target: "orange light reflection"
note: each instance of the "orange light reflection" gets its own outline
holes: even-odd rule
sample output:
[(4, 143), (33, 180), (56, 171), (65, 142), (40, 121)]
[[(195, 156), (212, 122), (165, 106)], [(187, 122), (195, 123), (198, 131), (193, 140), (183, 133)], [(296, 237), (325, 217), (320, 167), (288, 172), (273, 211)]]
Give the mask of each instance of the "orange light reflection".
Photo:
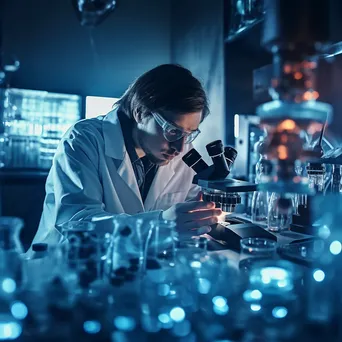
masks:
[(287, 159), (288, 155), (287, 151), (287, 147), (283, 145), (279, 145), (277, 149), (278, 155), (278, 159), (283, 160)]
[(290, 130), (294, 130), (296, 128), (296, 124), (293, 120), (289, 119), (287, 119), (283, 121), (278, 125), (278, 131)]
[(303, 74), (300, 72), (295, 72), (294, 74), (294, 78), (297, 80), (299, 80), (303, 78)]

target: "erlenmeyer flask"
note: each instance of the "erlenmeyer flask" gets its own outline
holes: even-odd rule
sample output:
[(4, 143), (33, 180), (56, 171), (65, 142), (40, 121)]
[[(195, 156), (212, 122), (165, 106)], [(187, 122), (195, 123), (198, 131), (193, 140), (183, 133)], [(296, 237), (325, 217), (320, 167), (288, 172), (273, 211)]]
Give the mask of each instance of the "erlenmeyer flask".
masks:
[(21, 255), (23, 252), (23, 248), (19, 236), (20, 232), (23, 227), (23, 222), (20, 218), (14, 217), (0, 217), (0, 278), (4, 280), (9, 279), (11, 284), (12, 282), (17, 287), (22, 287), (24, 280), (23, 265), (23, 261)]

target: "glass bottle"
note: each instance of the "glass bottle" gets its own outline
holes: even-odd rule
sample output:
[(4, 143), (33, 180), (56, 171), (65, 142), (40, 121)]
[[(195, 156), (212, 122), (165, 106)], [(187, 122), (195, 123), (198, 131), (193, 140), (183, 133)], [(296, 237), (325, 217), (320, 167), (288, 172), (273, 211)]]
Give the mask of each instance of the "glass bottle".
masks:
[(323, 193), (324, 191), (324, 179), (325, 169), (324, 165), (316, 163), (309, 163), (306, 168), (309, 180), (309, 187), (313, 189), (318, 193)]
[[(252, 199), (251, 216), (252, 222), (258, 224), (267, 223), (268, 212), (268, 208), (269, 196), (267, 192), (263, 191), (254, 191)], [(259, 154), (259, 160), (256, 165), (256, 173), (255, 182), (258, 184), (262, 182), (262, 177), (269, 174), (271, 170), (271, 164), (266, 158), (263, 152), (264, 140), (263, 136), (259, 140), (257, 147), (257, 151)]]
[(331, 192), (333, 193), (337, 193), (339, 194), (341, 190), (341, 165), (333, 165), (332, 177), (331, 188)]

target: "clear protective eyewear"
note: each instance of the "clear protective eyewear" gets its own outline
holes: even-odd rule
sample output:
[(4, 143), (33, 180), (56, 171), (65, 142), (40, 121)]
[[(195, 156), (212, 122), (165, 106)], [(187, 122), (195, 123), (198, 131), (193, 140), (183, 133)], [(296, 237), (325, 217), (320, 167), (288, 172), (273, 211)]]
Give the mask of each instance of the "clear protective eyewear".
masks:
[(199, 129), (193, 130), (195, 131), (188, 132), (165, 120), (160, 114), (156, 113), (152, 113), (153, 116), (156, 121), (161, 127), (163, 130), (163, 134), (165, 139), (170, 142), (174, 142), (181, 139), (185, 137), (184, 143), (189, 144), (194, 141), (201, 131)]

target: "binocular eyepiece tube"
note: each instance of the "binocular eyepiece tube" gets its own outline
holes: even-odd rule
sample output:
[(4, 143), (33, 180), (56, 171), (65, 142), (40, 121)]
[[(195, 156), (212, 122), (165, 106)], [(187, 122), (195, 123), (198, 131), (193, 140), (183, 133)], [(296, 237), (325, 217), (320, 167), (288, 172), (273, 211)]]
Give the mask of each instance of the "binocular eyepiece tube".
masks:
[(229, 169), (230, 171), (234, 163), (238, 153), (237, 152), (233, 147), (227, 146), (224, 149), (224, 155)]
[(182, 160), (197, 173), (201, 172), (208, 168), (208, 166), (204, 160), (203, 160), (201, 155), (193, 148), (182, 157)]
[(230, 172), (226, 159), (224, 152), (224, 148), (223, 144), (221, 140), (216, 140), (206, 145), (206, 147), (207, 151), (213, 162), (215, 170), (215, 177), (218, 178), (225, 178)]

